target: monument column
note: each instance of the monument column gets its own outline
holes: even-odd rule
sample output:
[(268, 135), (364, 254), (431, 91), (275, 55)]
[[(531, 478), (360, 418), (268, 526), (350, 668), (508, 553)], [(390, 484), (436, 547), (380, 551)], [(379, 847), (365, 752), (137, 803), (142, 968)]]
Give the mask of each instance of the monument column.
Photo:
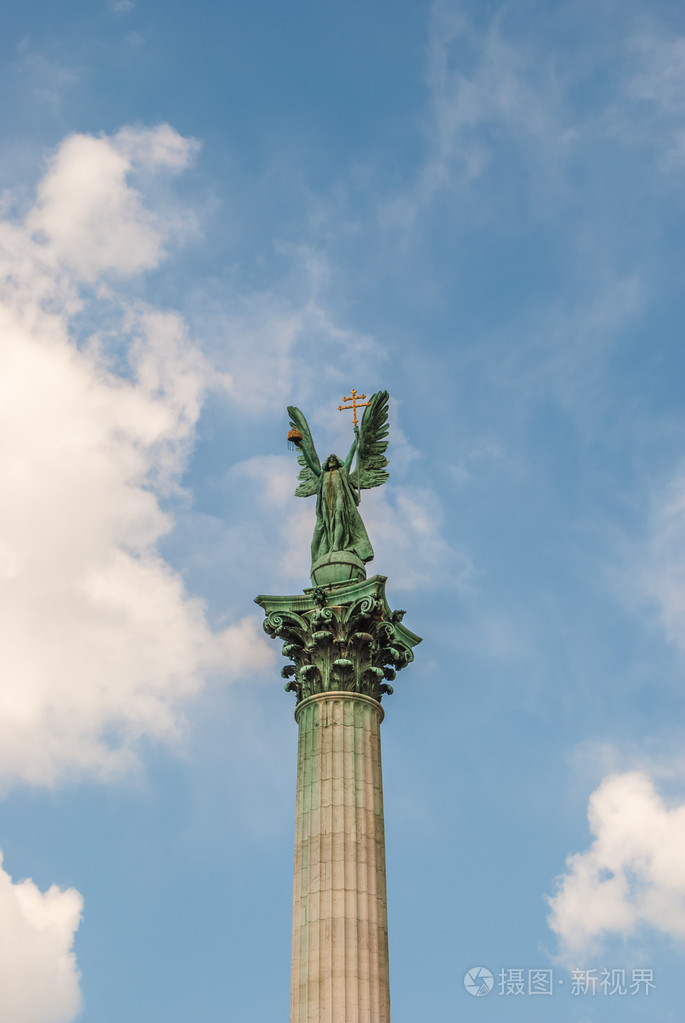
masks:
[[(316, 497), (316, 521), (312, 543), (311, 587), (298, 595), (255, 597), (265, 613), (264, 629), (270, 637), (280, 639), (287, 663), (282, 670), (286, 690), (296, 695), (295, 717), (299, 725), (291, 980), (291, 1023), (390, 1023), (387, 910), (380, 726), (383, 716), (381, 698), (392, 693), (391, 680), (414, 659), (413, 647), (422, 640), (402, 625), (403, 611), (392, 611), (386, 601), (384, 575), (366, 579), (366, 566), (374, 554), (358, 508), (363, 490), (382, 485), (387, 479), (388, 392), (379, 391), (369, 399), (353, 390), (339, 408), (353, 413), (354, 441), (344, 462), (334, 453), (320, 463), (305, 416), (296, 407), (288, 407), (291, 424), (288, 439), (299, 451), (300, 472), (296, 497)], [(360, 426), (357, 409), (365, 408)]]
[(271, 637), (283, 639), (283, 654), (294, 662), (282, 668), (287, 690), (297, 695), (295, 715), (299, 728), (297, 784), (291, 988), (291, 1023), (390, 1023), (390, 1010), (384, 828), (380, 738), (381, 698), (393, 691), (388, 682), (414, 657), (412, 649), (421, 639), (400, 624), (404, 612), (390, 610), (385, 597), (385, 576), (312, 588), (297, 596), (261, 596), (256, 599), (267, 613), (263, 627)]
[(291, 1023), (318, 1023), (323, 1020), (338, 1023), (390, 1023), (386, 886), (380, 732), (383, 710), (378, 702), (364, 695), (341, 691), (318, 694), (301, 702), (295, 712), (299, 727), (293, 917)]

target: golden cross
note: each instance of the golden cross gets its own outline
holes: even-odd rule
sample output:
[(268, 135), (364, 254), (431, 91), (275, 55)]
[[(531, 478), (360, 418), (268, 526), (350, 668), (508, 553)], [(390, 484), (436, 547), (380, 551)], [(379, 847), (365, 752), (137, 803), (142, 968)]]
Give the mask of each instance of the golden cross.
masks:
[(352, 405), (342, 405), (338, 406), (338, 410), (347, 410), (352, 409), (353, 413), (353, 424), (355, 428), (358, 424), (357, 409), (370, 405), (370, 401), (366, 402), (362, 401), (358, 402), (357, 399), (365, 399), (366, 395), (364, 394), (358, 395), (355, 389), (351, 389), (351, 396), (342, 398), (342, 402), (352, 402)]

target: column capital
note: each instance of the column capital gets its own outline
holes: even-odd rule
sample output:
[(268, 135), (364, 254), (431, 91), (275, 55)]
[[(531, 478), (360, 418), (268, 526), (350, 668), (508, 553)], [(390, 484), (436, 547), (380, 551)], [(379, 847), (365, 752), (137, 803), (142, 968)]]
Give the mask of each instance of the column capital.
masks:
[(302, 595), (270, 596), (261, 595), (254, 599), (264, 609), (266, 616), (263, 626), (268, 636), (283, 640), (282, 654), (291, 661), (280, 672), (288, 680), (285, 689), (296, 694), (298, 703), (314, 695), (335, 691), (361, 694), (379, 702), (383, 695), (393, 693), (391, 682), (399, 671), (414, 659), (413, 649), (422, 639), (402, 625), (404, 611), (391, 611), (385, 596), (386, 577), (376, 575), (370, 579), (307, 589)]

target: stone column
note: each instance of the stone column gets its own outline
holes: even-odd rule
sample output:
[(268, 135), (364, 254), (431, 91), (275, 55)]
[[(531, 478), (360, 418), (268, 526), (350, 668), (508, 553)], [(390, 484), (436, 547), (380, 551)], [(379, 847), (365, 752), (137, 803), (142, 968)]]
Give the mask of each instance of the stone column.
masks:
[(414, 660), (413, 648), (422, 640), (402, 624), (403, 611), (390, 609), (385, 596), (385, 576), (329, 582), (298, 595), (261, 595), (255, 599), (266, 612), (264, 628), (268, 635), (283, 642), (282, 653), (290, 661), (282, 669), (286, 690), (296, 695), (299, 732), (291, 993), (291, 1023), (390, 1023), (385, 860), (380, 741), (381, 699), (392, 694), (395, 675)]
[(386, 878), (380, 739), (380, 724), (384, 713), (378, 700), (355, 692), (330, 691), (310, 696), (298, 704), (295, 713), (299, 728), (293, 916), (291, 995), (291, 1023), (390, 1023)]

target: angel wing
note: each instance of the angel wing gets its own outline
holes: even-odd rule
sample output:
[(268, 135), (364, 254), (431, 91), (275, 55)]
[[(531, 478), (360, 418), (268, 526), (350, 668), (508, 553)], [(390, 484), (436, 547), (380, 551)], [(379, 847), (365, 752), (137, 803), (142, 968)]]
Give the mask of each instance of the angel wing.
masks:
[(388, 408), (389, 396), (387, 391), (379, 391), (374, 394), (365, 410), (359, 430), (355, 470), (350, 475), (350, 482), (358, 489), (369, 489), (381, 485), (387, 481), (389, 474), (385, 468), (389, 464), (385, 454), (388, 444)]
[(295, 496), (307, 497), (316, 494), (318, 489), (318, 475), (313, 470), (302, 452), (306, 452), (309, 457), (309, 461), (315, 465), (320, 472), (320, 463), (306, 419), (299, 409), (288, 405), (288, 411), (291, 427), (300, 431), (302, 439), (298, 446), (301, 453), (297, 455), (301, 470), (298, 477), (299, 485), (295, 491)]

